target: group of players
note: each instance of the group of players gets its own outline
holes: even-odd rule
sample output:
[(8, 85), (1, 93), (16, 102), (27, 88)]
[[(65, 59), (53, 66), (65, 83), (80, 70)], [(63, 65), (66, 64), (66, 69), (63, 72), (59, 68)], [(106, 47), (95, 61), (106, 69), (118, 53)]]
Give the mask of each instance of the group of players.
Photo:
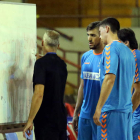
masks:
[[(72, 122), (75, 130), (79, 129), (78, 130), (78, 140), (140, 140), (140, 81), (140, 52), (138, 49), (138, 44), (136, 39), (135, 34), (132, 30), (128, 28), (120, 29), (120, 25), (117, 19), (113, 18), (107, 18), (99, 22), (93, 22), (87, 26), (87, 33), (89, 44), (90, 49), (88, 52), (84, 53), (81, 59), (81, 81), (80, 86), (78, 92), (78, 96), (73, 118)], [(80, 114), (79, 118), (78, 116), (79, 112)]]

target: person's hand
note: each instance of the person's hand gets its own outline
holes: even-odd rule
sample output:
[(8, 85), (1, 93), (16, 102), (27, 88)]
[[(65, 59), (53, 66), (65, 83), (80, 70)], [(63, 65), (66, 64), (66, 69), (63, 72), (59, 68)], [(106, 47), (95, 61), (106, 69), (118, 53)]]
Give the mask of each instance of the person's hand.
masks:
[(31, 131), (33, 128), (33, 123), (31, 122), (27, 122), (27, 123), (24, 128), (23, 133), (23, 137), (26, 138), (25, 133), (25, 131), (28, 136), (31, 135)]
[(78, 115), (74, 115), (73, 117), (72, 124), (74, 130), (77, 131), (78, 129)]
[(101, 109), (97, 109), (97, 107), (93, 117), (93, 120), (95, 124), (101, 126), (102, 124), (99, 119), (100, 119), (101, 111)]

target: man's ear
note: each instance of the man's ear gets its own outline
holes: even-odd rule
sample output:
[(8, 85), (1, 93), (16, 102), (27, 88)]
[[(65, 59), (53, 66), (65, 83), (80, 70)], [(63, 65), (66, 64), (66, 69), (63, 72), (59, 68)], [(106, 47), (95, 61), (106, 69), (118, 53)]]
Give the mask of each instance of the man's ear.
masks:
[(106, 33), (108, 33), (110, 29), (110, 27), (108, 26), (106, 26)]
[(125, 45), (129, 47), (130, 45), (129, 41), (127, 39), (124, 43)]
[(42, 46), (44, 46), (44, 41), (42, 39)]

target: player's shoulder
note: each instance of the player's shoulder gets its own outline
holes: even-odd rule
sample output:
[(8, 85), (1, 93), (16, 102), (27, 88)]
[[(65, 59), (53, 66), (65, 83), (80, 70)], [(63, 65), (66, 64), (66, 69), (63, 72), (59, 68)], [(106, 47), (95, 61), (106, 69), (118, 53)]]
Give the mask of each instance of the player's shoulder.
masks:
[(135, 58), (137, 58), (138, 61), (140, 61), (140, 50), (136, 49), (134, 50), (132, 50), (132, 52)]
[(119, 49), (123, 47), (125, 48), (129, 48), (120, 41), (115, 40), (115, 41), (112, 42), (110, 46), (115, 49)]
[(93, 50), (90, 50), (86, 52), (82, 55), (82, 59), (86, 58), (93, 53)]
[(81, 56), (86, 56), (91, 54), (92, 52), (93, 54), (93, 50), (90, 50), (86, 52)]
[(140, 54), (140, 50), (136, 49), (135, 49), (131, 52), (133, 52), (139, 55)]
[(90, 53), (93, 53), (93, 50), (90, 50), (86, 52), (82, 55), (81, 60), (81, 64), (85, 62), (87, 58), (90, 58), (88, 57), (92, 54)]
[(121, 42), (115, 41), (111, 42), (110, 44), (106, 45), (104, 51), (111, 51), (109, 50), (113, 51), (111, 50), (117, 50), (118, 46), (122, 45), (119, 43)]
[(126, 53), (131, 54), (131, 50), (123, 43), (120, 41), (113, 41), (113, 43), (111, 45), (111, 49), (115, 50), (118, 54), (119, 53), (122, 52), (120, 53), (124, 52), (128, 52)]

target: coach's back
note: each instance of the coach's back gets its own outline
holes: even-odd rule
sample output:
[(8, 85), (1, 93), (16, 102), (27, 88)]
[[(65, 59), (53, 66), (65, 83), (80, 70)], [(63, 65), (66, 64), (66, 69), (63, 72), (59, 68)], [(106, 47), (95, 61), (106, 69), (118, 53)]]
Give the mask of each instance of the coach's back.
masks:
[[(67, 76), (67, 71), (65, 62), (58, 57), (55, 53), (47, 53), (45, 56), (36, 61), (35, 67), (36, 71), (34, 71), (33, 81), (34, 85), (37, 84), (42, 84), (45, 86), (43, 99), (42, 104), (34, 120), (34, 122), (36, 125), (40, 125), (40, 121), (48, 125), (48, 126), (51, 125), (51, 127), (65, 128), (66, 126), (66, 114), (64, 105), (63, 100), (64, 92)], [(42, 72), (41, 77), (38, 77), (38, 72)]]

